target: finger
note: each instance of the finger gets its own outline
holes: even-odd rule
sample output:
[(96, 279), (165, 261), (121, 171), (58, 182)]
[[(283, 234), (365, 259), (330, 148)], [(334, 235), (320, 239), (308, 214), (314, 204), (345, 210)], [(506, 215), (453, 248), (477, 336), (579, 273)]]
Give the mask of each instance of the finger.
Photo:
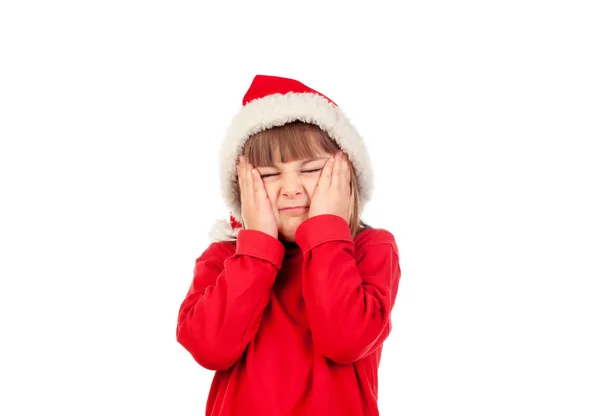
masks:
[(248, 179), (249, 175), (248, 168), (248, 163), (246, 159), (242, 156), (240, 159), (239, 168), (239, 179), (241, 192), (243, 200), (247, 203), (249, 202), (249, 198), (252, 194), (249, 192), (251, 188), (251, 184)]
[(253, 198), (254, 191), (253, 176), (252, 177), (253, 166), (249, 163), (245, 162), (245, 168), (244, 175), (246, 183), (246, 186), (247, 198)]
[(240, 155), (238, 167), (238, 179), (240, 186), (241, 190), (245, 193), (247, 190), (247, 169), (248, 165), (246, 160), (244, 156)]
[(334, 166), (334, 157), (330, 157), (332, 158), (328, 159), (321, 173), (319, 180), (316, 187), (327, 188), (331, 185), (331, 179)]
[(339, 188), (341, 183), (341, 176), (343, 168), (343, 159), (344, 155), (341, 151), (336, 153), (335, 158), (332, 176), (331, 183), (331, 187)]
[(256, 196), (261, 197), (266, 196), (266, 190), (264, 189), (264, 185), (262, 179), (258, 170), (256, 169), (252, 169), (253, 183), (254, 192)]

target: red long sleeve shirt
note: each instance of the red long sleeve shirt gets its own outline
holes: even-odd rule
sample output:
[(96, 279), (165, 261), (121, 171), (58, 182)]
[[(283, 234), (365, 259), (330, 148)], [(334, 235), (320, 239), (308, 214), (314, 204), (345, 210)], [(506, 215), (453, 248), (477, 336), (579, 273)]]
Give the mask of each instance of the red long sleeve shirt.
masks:
[(378, 371), (383, 343), (391, 331), (391, 314), (400, 281), (399, 253), (393, 234), (381, 229), (366, 229), (353, 239), (346, 221), (334, 215), (322, 215), (307, 219), (296, 230), (296, 245), (285, 246), (278, 240), (260, 231), (240, 230), (237, 242), (215, 242), (196, 260), (193, 281), (179, 312), (176, 338), (202, 367), (216, 371), (207, 401), (206, 414), (211, 416), (368, 415), (377, 415)]

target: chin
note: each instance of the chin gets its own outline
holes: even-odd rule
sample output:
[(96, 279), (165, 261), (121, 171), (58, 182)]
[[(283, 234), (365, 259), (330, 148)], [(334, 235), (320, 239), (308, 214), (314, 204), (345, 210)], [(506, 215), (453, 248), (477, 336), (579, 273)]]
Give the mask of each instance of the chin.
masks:
[(303, 221), (304, 222), (309, 216), (304, 216), (302, 217), (297, 217), (290, 219), (283, 224), (282, 225), (279, 230), (279, 235), (280, 233), (282, 239), (286, 241), (295, 242), (295, 234), (297, 229)]

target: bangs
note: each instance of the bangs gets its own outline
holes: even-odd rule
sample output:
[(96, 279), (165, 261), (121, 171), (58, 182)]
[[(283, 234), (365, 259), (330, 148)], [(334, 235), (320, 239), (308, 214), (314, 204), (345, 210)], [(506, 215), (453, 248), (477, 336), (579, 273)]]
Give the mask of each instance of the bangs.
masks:
[(253, 166), (273, 166), (277, 163), (285, 163), (296, 160), (313, 158), (323, 152), (333, 154), (340, 148), (318, 125), (297, 121), (263, 131), (251, 136), (245, 145), (243, 154)]

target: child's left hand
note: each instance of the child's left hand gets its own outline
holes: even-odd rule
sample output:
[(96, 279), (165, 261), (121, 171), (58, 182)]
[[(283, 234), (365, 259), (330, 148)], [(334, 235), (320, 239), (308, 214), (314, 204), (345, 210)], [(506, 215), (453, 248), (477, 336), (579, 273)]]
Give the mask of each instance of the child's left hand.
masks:
[(335, 156), (333, 160), (328, 160), (322, 171), (311, 201), (309, 213), (309, 217), (326, 214), (331, 214), (339, 216), (349, 221), (351, 201), (350, 182), (351, 178), (350, 171), (350, 163), (346, 154), (340, 151)]

